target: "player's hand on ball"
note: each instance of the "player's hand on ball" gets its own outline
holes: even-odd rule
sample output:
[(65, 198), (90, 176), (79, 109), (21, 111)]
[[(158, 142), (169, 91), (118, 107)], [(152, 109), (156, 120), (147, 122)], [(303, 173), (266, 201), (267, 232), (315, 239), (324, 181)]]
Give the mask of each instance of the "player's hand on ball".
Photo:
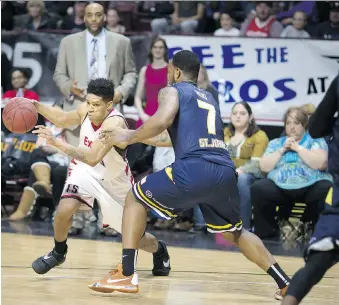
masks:
[(37, 105), (40, 103), (38, 101), (31, 99), (33, 100), (30, 100), (33, 105), (37, 108)]
[(104, 146), (111, 146), (115, 145), (120, 147), (122, 146), (126, 146), (129, 144), (130, 134), (130, 130), (125, 129), (121, 128), (116, 128), (113, 130), (101, 130), (99, 136), (99, 138)]
[(34, 127), (37, 129), (32, 131), (32, 133), (39, 135), (38, 136), (47, 140), (47, 144), (52, 145), (54, 146), (56, 142), (56, 138), (55, 137), (52, 133), (50, 129), (42, 125), (38, 125)]

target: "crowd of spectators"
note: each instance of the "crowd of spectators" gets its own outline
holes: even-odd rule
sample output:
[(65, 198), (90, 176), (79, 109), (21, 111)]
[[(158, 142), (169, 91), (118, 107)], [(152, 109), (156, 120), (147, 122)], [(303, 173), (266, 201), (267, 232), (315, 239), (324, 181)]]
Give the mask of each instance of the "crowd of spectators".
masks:
[[(107, 30), (121, 33), (130, 32), (151, 31), (158, 34), (171, 33), (193, 34), (198, 33), (223, 36), (271, 37), (339, 39), (339, 1), (333, 1), (184, 1), (137, 1), (133, 2), (125, 1), (97, 1), (105, 7), (107, 16), (106, 25)], [(55, 30), (73, 32), (81, 31), (85, 29), (84, 17), (86, 5), (93, 1), (51, 1), (32, 0), (28, 1), (1, 1), (2, 16), (1, 25), (2, 31), (9, 31), (19, 29), (34, 30)]]

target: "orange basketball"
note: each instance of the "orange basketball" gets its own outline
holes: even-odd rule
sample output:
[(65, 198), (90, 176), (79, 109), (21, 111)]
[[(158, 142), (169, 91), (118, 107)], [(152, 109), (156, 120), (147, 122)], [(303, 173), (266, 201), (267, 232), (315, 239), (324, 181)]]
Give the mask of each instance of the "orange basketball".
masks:
[(3, 110), (2, 117), (3, 122), (7, 129), (14, 133), (21, 134), (27, 133), (34, 128), (37, 122), (38, 118), (38, 113), (35, 107), (29, 99), (18, 97), (14, 97), (16, 98), (11, 99), (9, 103), (5, 106)]

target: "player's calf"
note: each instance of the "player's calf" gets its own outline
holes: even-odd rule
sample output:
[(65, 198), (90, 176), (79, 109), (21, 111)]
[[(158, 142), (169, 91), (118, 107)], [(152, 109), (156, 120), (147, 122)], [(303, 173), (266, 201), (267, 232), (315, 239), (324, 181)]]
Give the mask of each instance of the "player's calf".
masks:
[(275, 260), (271, 254), (266, 248), (261, 240), (254, 234), (243, 229), (238, 231), (232, 232), (224, 232), (223, 234), (224, 238), (238, 246), (245, 257), (257, 265), (266, 272), (272, 277), (279, 287), (274, 296), (278, 300), (282, 300), (287, 291), (287, 289), (290, 279), (281, 268)]

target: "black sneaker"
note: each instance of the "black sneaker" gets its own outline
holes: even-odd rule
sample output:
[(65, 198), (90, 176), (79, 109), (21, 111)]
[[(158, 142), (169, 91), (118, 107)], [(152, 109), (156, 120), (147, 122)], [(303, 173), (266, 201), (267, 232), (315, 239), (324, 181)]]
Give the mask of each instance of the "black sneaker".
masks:
[(170, 263), (170, 258), (166, 245), (163, 241), (159, 241), (159, 242), (163, 247), (164, 250), (163, 253), (158, 255), (154, 254), (153, 255), (153, 264), (154, 266), (152, 270), (152, 274), (155, 276), (168, 276), (170, 272), (171, 268)]
[(39, 274), (44, 274), (46, 273), (53, 268), (62, 264), (66, 259), (67, 249), (65, 254), (63, 255), (58, 254), (54, 249), (51, 252), (46, 255), (43, 256), (38, 258), (32, 263), (32, 267), (35, 272)]

